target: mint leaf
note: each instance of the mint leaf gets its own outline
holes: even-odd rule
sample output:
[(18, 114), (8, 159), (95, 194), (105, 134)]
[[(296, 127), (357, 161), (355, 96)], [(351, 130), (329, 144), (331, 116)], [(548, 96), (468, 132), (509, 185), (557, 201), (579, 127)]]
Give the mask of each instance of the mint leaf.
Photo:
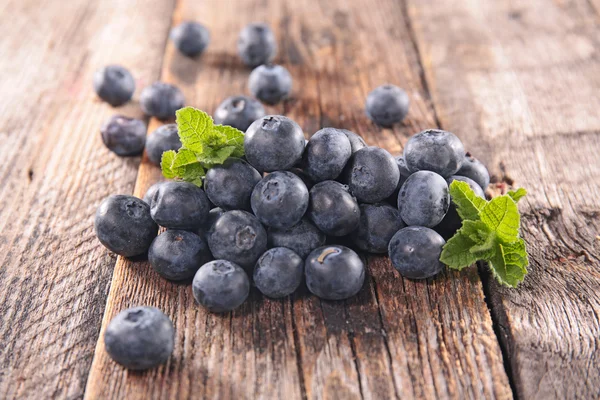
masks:
[(508, 195), (503, 195), (495, 198), (485, 205), (480, 214), (480, 218), (491, 230), (495, 232), (498, 238), (505, 243), (510, 243), (514, 242), (518, 239), (520, 223), (520, 217), (516, 203)]
[(489, 229), (486, 224), (480, 221), (474, 221), (464, 220), (462, 226), (457, 232), (444, 246), (440, 257), (440, 261), (448, 266), (452, 269), (460, 270), (475, 263), (479, 258), (471, 249), (485, 244), (493, 234)]
[(230, 155), (237, 158), (244, 156), (244, 134), (239, 130), (235, 128), (229, 126), (219, 125), (215, 125), (214, 129), (221, 133), (225, 136), (225, 146), (234, 146), (235, 150)]
[(514, 191), (510, 191), (506, 194), (511, 197), (516, 204), (522, 197), (524, 197), (527, 193), (527, 191), (523, 188), (519, 188), (518, 190)]
[(216, 145), (215, 135), (213, 130), (214, 124), (212, 119), (209, 115), (202, 111), (191, 107), (186, 107), (176, 111), (176, 121), (181, 142), (184, 147), (195, 152), (201, 153), (205, 144), (210, 143)]
[(176, 155), (176, 152), (172, 150), (163, 153), (161, 159), (161, 169), (164, 176), (169, 179), (172, 179), (176, 177), (175, 173), (172, 169), (172, 165)]
[(453, 201), (456, 206), (459, 216), (464, 220), (478, 220), (480, 212), (488, 202), (486, 200), (476, 195), (475, 193), (466, 182), (455, 180), (449, 185), (449, 191)]
[(522, 282), (527, 271), (527, 267), (529, 264), (525, 247), (525, 243), (523, 239), (519, 239), (515, 242), (507, 245), (498, 243), (494, 256), (490, 257), (489, 262), (490, 269), (495, 277), (500, 283), (514, 288), (521, 282)]
[(175, 156), (171, 168), (174, 173), (178, 176), (185, 180), (185, 172), (188, 165), (199, 163), (194, 152), (190, 150), (185, 148), (181, 148)]
[(218, 149), (214, 150), (211, 148), (206, 148), (204, 152), (198, 155), (198, 160), (204, 164), (213, 165), (217, 164), (221, 164), (228, 158), (233, 155), (236, 149), (235, 146), (228, 146)]
[(192, 163), (194, 164), (189, 164), (185, 166), (181, 179), (187, 182), (189, 182), (201, 187), (204, 178), (206, 174), (204, 167), (199, 163)]

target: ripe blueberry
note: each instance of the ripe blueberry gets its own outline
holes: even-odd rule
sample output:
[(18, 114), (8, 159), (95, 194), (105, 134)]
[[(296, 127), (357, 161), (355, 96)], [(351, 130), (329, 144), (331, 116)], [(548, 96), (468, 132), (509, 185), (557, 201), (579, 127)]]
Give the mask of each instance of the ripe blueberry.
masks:
[(155, 238), (150, 247), (148, 253), (149, 263), (160, 275), (169, 280), (178, 281), (192, 278), (201, 265), (205, 264), (212, 259), (208, 246), (205, 240), (199, 236), (191, 232), (180, 230), (167, 230)]
[(405, 223), (410, 226), (415, 225), (429, 227), (434, 227), (442, 221), (448, 210), (450, 199), (447, 182), (439, 175), (430, 171), (419, 171), (412, 174), (406, 181), (401, 188), (398, 198), (398, 208), (402, 218)]
[(129, 71), (122, 66), (114, 65), (109, 65), (95, 72), (93, 79), (93, 86), (98, 96), (104, 101), (115, 107), (122, 105), (129, 101), (132, 97), (135, 90), (135, 82), (133, 77)]
[(242, 60), (247, 66), (254, 67), (263, 64), (269, 63), (274, 57), (277, 51), (277, 46), (275, 37), (272, 31), (267, 25), (254, 23), (246, 26), (240, 33), (237, 44), (238, 52)]
[(167, 151), (172, 150), (179, 150), (182, 146), (178, 133), (177, 124), (167, 124), (161, 126), (152, 132), (148, 137), (146, 141), (146, 150), (149, 160), (156, 165), (160, 165), (162, 154)]
[(334, 180), (341, 174), (352, 153), (352, 147), (347, 135), (343, 131), (333, 128), (323, 128), (315, 133), (309, 140), (304, 153), (304, 170), (311, 178), (315, 182), (320, 182), (326, 180)]
[(104, 200), (97, 210), (95, 217), (95, 229), (97, 237), (103, 245), (113, 252), (122, 256), (130, 257), (146, 253), (157, 234), (159, 228), (150, 216), (150, 207), (145, 202), (133, 196), (121, 195), (113, 195)]
[(349, 161), (345, 172), (345, 176), (349, 188), (352, 193), (359, 201), (367, 203), (375, 203), (383, 201), (393, 193), (397, 186), (400, 176), (399, 170), (396, 162), (389, 152), (383, 149), (375, 147), (366, 147), (353, 154)]
[(194, 277), (192, 285), (193, 296), (198, 303), (212, 312), (218, 313), (230, 311), (238, 307), (245, 301), (249, 294), (250, 284), (247, 274), (241, 267), (232, 262), (224, 260), (215, 260), (203, 265), (198, 271)]
[(351, 238), (356, 247), (361, 250), (372, 253), (387, 253), (389, 241), (396, 232), (406, 226), (401, 218), (398, 209), (387, 204), (360, 204), (360, 221), (358, 229), (351, 234)]
[(272, 298), (281, 298), (293, 293), (300, 286), (303, 276), (304, 262), (301, 257), (288, 248), (282, 247), (277, 247), (266, 251), (259, 259), (255, 266), (253, 276), (254, 282), (257, 288), (265, 295)]
[(138, 119), (131, 118), (120, 115), (113, 115), (101, 128), (101, 133), (102, 139), (107, 148), (120, 156), (136, 156), (143, 152), (146, 141), (146, 126), (144, 122)]
[(113, 360), (128, 369), (139, 370), (152, 368), (167, 361), (171, 355), (174, 347), (174, 329), (171, 321), (159, 308), (140, 306), (124, 310), (115, 316), (108, 325), (104, 335), (104, 340), (106, 351)]
[(421, 170), (426, 170), (435, 172), (445, 178), (455, 174), (461, 167), (464, 161), (465, 155), (463, 144), (454, 134), (442, 130), (433, 129), (420, 132), (410, 138), (407, 143), (404, 149), (404, 158), (408, 169), (413, 172)]
[(250, 74), (248, 84), (249, 90), (252, 95), (268, 105), (274, 105), (287, 98), (292, 88), (292, 78), (287, 69), (279, 65), (267, 64), (256, 67)]
[(207, 172), (204, 183), (204, 188), (208, 197), (216, 206), (230, 210), (235, 209), (250, 210), (250, 198), (253, 190), (256, 185), (261, 179), (261, 174), (254, 168), (246, 162), (240, 159), (234, 158), (229, 158), (221, 165), (216, 165)]
[(304, 260), (310, 253), (313, 250), (324, 245), (326, 241), (326, 235), (322, 232), (314, 225), (306, 219), (302, 219), (299, 223), (289, 228), (280, 229), (276, 228), (268, 228), (268, 243), (269, 247), (285, 247), (291, 249)]
[(159, 186), (151, 201), (150, 209), (152, 217), (156, 223), (166, 228), (175, 229), (193, 230), (197, 229), (206, 221), (209, 211), (209, 202), (203, 190), (193, 184), (186, 182), (169, 181)]
[(403, 276), (410, 279), (424, 279), (435, 275), (442, 271), (444, 266), (439, 260), (445, 242), (443, 238), (433, 230), (422, 226), (410, 226), (400, 230), (394, 235), (389, 244), (389, 254), (392, 264), (400, 273)]
[(456, 173), (456, 175), (468, 177), (474, 181), (485, 191), (490, 183), (490, 176), (488, 171), (484, 164), (477, 159), (473, 157), (470, 153), (467, 153), (460, 169)]
[(340, 245), (332, 245), (318, 248), (311, 252), (305, 262), (305, 273), (307, 288), (314, 294), (322, 299), (331, 300), (340, 300), (348, 298), (358, 293), (363, 285), (365, 277), (365, 268), (363, 263), (359, 256), (351, 249)]
[(217, 108), (214, 114), (214, 120), (216, 124), (227, 125), (242, 131), (246, 131), (253, 122), (265, 116), (266, 113), (264, 108), (260, 102), (252, 98), (245, 96), (233, 96), (225, 99)]
[(151, 85), (143, 89), (140, 98), (140, 105), (144, 113), (147, 115), (155, 117), (161, 120), (175, 119), (175, 112), (184, 106), (185, 99), (180, 89), (173, 85), (161, 82), (156, 82)]
[(196, 22), (186, 21), (171, 30), (170, 37), (177, 49), (183, 54), (189, 57), (194, 57), (200, 55), (208, 45), (210, 41), (210, 35), (208, 30), (203, 25)]
[(314, 224), (322, 231), (328, 235), (335, 236), (343, 236), (348, 234), (358, 228), (360, 217), (360, 210), (355, 198), (348, 192), (348, 187), (335, 181), (325, 181), (317, 184), (310, 190), (310, 201), (308, 215)]
[(402, 121), (408, 112), (409, 106), (409, 98), (405, 91), (394, 85), (388, 84), (378, 87), (368, 94), (366, 102), (366, 112), (370, 119), (377, 124), (385, 127), (389, 127), (398, 122)]

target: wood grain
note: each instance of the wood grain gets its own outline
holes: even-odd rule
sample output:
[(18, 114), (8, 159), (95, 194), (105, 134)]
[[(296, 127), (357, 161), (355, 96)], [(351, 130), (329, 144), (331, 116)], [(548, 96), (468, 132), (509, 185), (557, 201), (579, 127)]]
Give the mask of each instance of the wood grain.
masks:
[(498, 330), (510, 362), (510, 370), (520, 399), (570, 398), (598, 398), (600, 391), (600, 240), (600, 164), (597, 159), (600, 152), (600, 84), (597, 52), (600, 39), (598, 13), (589, 1), (540, 1), (519, 2), (501, 1), (461, 2), (447, 1), (408, 1), (408, 8), (437, 113), (442, 126), (460, 135), (475, 154), (480, 155), (496, 175), (528, 189), (530, 193), (520, 206), (523, 213), (523, 231), (530, 253), (531, 271), (517, 291), (503, 288), (490, 279), (487, 286)]
[(98, 101), (91, 89), (92, 75), (97, 68), (110, 63), (119, 63), (131, 69), (140, 87), (158, 77), (169, 22), (163, 16), (171, 13), (172, 2), (160, 0), (142, 1), (94, 2), (78, 0), (69, 1), (68, 8), (59, 1), (1, 1), (0, 10), (4, 23), (0, 24), (0, 93), (0, 246), (0, 398), (79, 398), (83, 395), (115, 260), (97, 241), (93, 232), (93, 215), (99, 202), (110, 193), (131, 193), (140, 158), (118, 158), (103, 147), (99, 133), (100, 124), (110, 115), (117, 112), (132, 116), (142, 116), (135, 102), (117, 111)]
[[(86, 398), (243, 398), (366, 399), (460, 397), (513, 398), (476, 268), (461, 274), (445, 273), (431, 282), (404, 282), (383, 257), (374, 257), (369, 260), (369, 279), (357, 297), (344, 302), (320, 301), (303, 289), (290, 298), (277, 301), (267, 299), (255, 292), (240, 309), (225, 315), (213, 315), (194, 304), (190, 287), (161, 280), (146, 263), (119, 258), (116, 264), (101, 331), (86, 390)], [(345, 127), (362, 134), (370, 144), (383, 146), (396, 154), (409, 136), (419, 130), (436, 125), (436, 119), (420, 74), (420, 67), (402, 7), (396, 1), (382, 1), (374, 8), (367, 2), (324, 1), (320, 2), (241, 1), (199, 2), (183, 0), (177, 6), (173, 23), (192, 18), (207, 25), (213, 38), (208, 51), (198, 60), (185, 59), (168, 44), (162, 78), (182, 87), (189, 104), (211, 112), (225, 96), (246, 92), (247, 71), (235, 56), (236, 33), (248, 22), (265, 21), (275, 29), (281, 49), (277, 61), (289, 68), (295, 81), (294, 98), (270, 112), (284, 113), (299, 122), (308, 136), (323, 126)], [(112, 362), (105, 352), (101, 334), (115, 313), (137, 304), (157, 305), (171, 316), (176, 327), (176, 349), (168, 364), (144, 373), (130, 373)], [(363, 100), (370, 89), (389, 81), (406, 88), (412, 99), (411, 111), (405, 123), (392, 130), (381, 130), (367, 121), (363, 109)], [(158, 170), (143, 159), (134, 194), (140, 195), (159, 177)]]

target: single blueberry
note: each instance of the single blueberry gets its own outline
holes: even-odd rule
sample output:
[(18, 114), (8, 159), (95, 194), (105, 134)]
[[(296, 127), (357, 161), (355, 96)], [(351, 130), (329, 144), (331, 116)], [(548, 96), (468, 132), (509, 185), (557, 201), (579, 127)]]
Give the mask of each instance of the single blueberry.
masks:
[(109, 65), (95, 72), (93, 79), (93, 86), (98, 96), (104, 101), (115, 107), (122, 105), (129, 101), (133, 96), (135, 89), (135, 82), (133, 77), (127, 69), (118, 65)]
[(335, 236), (344, 236), (358, 228), (360, 217), (360, 209), (356, 200), (348, 191), (348, 187), (335, 181), (325, 181), (317, 184), (310, 190), (310, 202), (308, 212), (308, 216), (319, 229), (328, 235)]
[(148, 253), (149, 264), (163, 277), (170, 280), (177, 281), (184, 280), (192, 278), (201, 265), (205, 264), (212, 259), (208, 246), (205, 240), (199, 236), (191, 232), (180, 230), (167, 230), (155, 238), (150, 247)]
[(101, 128), (101, 136), (104, 143), (109, 150), (120, 156), (136, 156), (143, 152), (146, 141), (146, 126), (144, 122), (138, 119), (131, 118), (120, 115), (113, 115)]
[(365, 147), (367, 147), (367, 145), (363, 138), (357, 134), (351, 131), (344, 129), (340, 129), (347, 137), (349, 139), (351, 146), (352, 154), (361, 149)]
[(211, 252), (215, 258), (227, 260), (237, 264), (250, 272), (258, 258), (267, 250), (267, 235), (264, 228), (255, 216), (247, 212), (239, 210), (235, 210), (226, 212), (215, 222), (208, 232), (207, 237), (208, 242)]
[(302, 219), (299, 223), (289, 228), (280, 229), (276, 228), (268, 228), (268, 243), (269, 247), (285, 247), (291, 249), (304, 260), (310, 253), (313, 250), (324, 245), (326, 241), (326, 235), (322, 232), (314, 225), (306, 219)]
[(346, 181), (351, 192), (360, 202), (371, 203), (377, 203), (383, 201), (393, 193), (397, 186), (400, 176), (399, 170), (395, 160), (391, 154), (385, 150), (377, 147), (366, 147), (353, 154), (348, 163), (344, 173)]
[(297, 254), (288, 248), (282, 247), (277, 247), (266, 251), (259, 259), (256, 264), (254, 269), (253, 278), (256, 287), (265, 295), (272, 298), (281, 298), (293, 293), (298, 288), (302, 281), (304, 265), (303, 259)]
[(354, 251), (347, 247), (339, 245), (331, 245), (318, 248), (311, 252), (305, 262), (305, 273), (307, 288), (315, 295), (323, 299), (330, 300), (340, 300), (348, 298), (358, 293), (362, 287), (365, 277), (365, 268), (361, 259)]
[(408, 169), (413, 172), (421, 170), (426, 170), (435, 172), (445, 178), (455, 174), (461, 167), (464, 161), (465, 156), (464, 147), (460, 139), (450, 132), (434, 129), (429, 129), (416, 134), (409, 139), (404, 149), (404, 158)]
[(293, 173), (285, 171), (276, 171), (268, 175), (259, 182), (254, 188), (251, 198), (251, 206), (254, 213), (259, 220), (264, 224), (270, 227), (283, 228), (291, 227), (300, 221), (304, 215), (308, 207), (309, 201), (309, 192), (302, 180)]
[(97, 210), (95, 217), (95, 231), (100, 242), (111, 251), (122, 256), (131, 257), (146, 253), (152, 242), (157, 235), (158, 227), (151, 217), (150, 208), (145, 202), (135, 197), (126, 195), (113, 195), (104, 200)]
[(284, 116), (270, 115), (254, 121), (247, 130), (244, 139), (244, 147), (247, 161), (259, 171), (264, 172), (269, 172), (290, 169), (300, 161), (305, 148), (305, 141), (302, 129), (292, 120)]
[(274, 105), (287, 98), (291, 91), (292, 87), (292, 77), (286, 68), (279, 65), (267, 64), (256, 67), (250, 74), (248, 84), (249, 90), (252, 95), (268, 105)]
[(242, 131), (246, 131), (253, 122), (265, 116), (266, 114), (265, 110), (261, 103), (255, 99), (245, 96), (233, 96), (225, 99), (217, 108), (214, 114), (214, 120), (216, 124), (227, 125)]
[(315, 182), (319, 182), (327, 180), (334, 180), (341, 174), (352, 153), (352, 147), (347, 135), (343, 131), (333, 128), (323, 128), (315, 133), (309, 140), (304, 153), (304, 170), (311, 178)]
[(156, 223), (166, 228), (175, 229), (194, 230), (199, 228), (207, 219), (210, 207), (208, 200), (203, 190), (195, 185), (187, 182), (170, 181), (160, 185), (151, 201), (150, 207), (152, 217)]
[(490, 183), (490, 176), (488, 171), (484, 164), (477, 159), (473, 157), (470, 153), (466, 153), (465, 158), (460, 169), (456, 173), (456, 175), (468, 177), (474, 181), (485, 191)]
[(170, 150), (179, 150), (182, 146), (178, 133), (177, 124), (167, 124), (161, 126), (152, 132), (148, 137), (146, 141), (146, 151), (151, 162), (156, 165), (160, 165), (163, 153)]
[(245, 301), (248, 296), (250, 288), (250, 283), (246, 272), (239, 266), (232, 262), (224, 260), (215, 260), (203, 265), (198, 271), (194, 277), (192, 285), (193, 296), (198, 303), (212, 312), (217, 313), (231, 311), (238, 307)]
[(261, 179), (261, 174), (254, 168), (246, 162), (240, 159), (234, 158), (230, 158), (220, 165), (216, 165), (207, 172), (204, 182), (204, 188), (208, 197), (216, 206), (230, 210), (235, 209), (250, 210), (250, 198), (253, 190), (256, 185)]
[(388, 249), (388, 245), (391, 238), (397, 231), (406, 226), (402, 220), (399, 210), (387, 204), (360, 204), (360, 221), (358, 229), (351, 234), (351, 238), (356, 247), (361, 250), (372, 253), (386, 253)]
[(260, 65), (269, 63), (274, 57), (277, 51), (277, 45), (275, 37), (271, 29), (265, 24), (254, 23), (248, 25), (240, 32), (237, 44), (238, 52), (244, 64), (250, 67), (255, 67)]
[(439, 175), (430, 171), (417, 171), (408, 178), (401, 188), (398, 198), (398, 208), (402, 218), (405, 223), (410, 226), (414, 225), (432, 228), (441, 222), (448, 211), (450, 199), (447, 182)]
[(210, 35), (208, 29), (203, 26), (203, 25), (196, 22), (186, 21), (173, 28), (170, 33), (170, 37), (177, 49), (183, 54), (189, 57), (195, 57), (201, 54), (209, 44), (210, 40)]
[(411, 226), (399, 230), (392, 238), (389, 244), (389, 254), (393, 267), (399, 271), (402, 276), (411, 279), (424, 279), (435, 275), (442, 271), (444, 266), (439, 260), (445, 242), (443, 238), (433, 230), (426, 227), (418, 226)]
[(403, 120), (408, 113), (410, 101), (405, 91), (394, 85), (386, 84), (375, 89), (368, 94), (366, 102), (366, 111), (369, 118), (379, 125), (386, 127), (390, 127), (394, 124)]
[(166, 362), (172, 354), (174, 346), (174, 329), (171, 320), (160, 310), (153, 307), (139, 306), (124, 310), (115, 316), (108, 325), (104, 334), (104, 340), (106, 351), (113, 360), (128, 369), (141, 370), (152, 368)]
[(147, 115), (155, 117), (161, 120), (171, 120), (175, 118), (175, 112), (184, 107), (185, 100), (183, 94), (180, 89), (173, 85), (161, 82), (156, 82), (151, 85), (143, 89), (140, 98), (140, 105), (144, 113)]

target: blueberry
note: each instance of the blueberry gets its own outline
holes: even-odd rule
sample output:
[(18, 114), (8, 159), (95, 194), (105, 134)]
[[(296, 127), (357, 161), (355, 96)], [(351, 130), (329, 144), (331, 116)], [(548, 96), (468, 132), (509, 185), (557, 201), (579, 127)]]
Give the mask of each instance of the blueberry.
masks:
[(279, 65), (267, 64), (256, 67), (250, 74), (248, 84), (249, 90), (252, 95), (268, 105), (274, 105), (287, 98), (292, 88), (292, 77), (286, 68)]
[(146, 141), (146, 150), (150, 161), (156, 165), (160, 165), (162, 154), (167, 151), (172, 150), (179, 150), (182, 146), (178, 133), (177, 124), (167, 124), (161, 126), (152, 132), (148, 137)]
[(191, 232), (180, 230), (167, 230), (154, 239), (148, 253), (149, 264), (163, 277), (170, 280), (177, 281), (184, 280), (192, 278), (201, 265), (205, 264), (212, 259), (208, 246), (205, 240), (199, 236)]
[(360, 221), (358, 229), (351, 234), (351, 238), (356, 247), (361, 250), (372, 253), (386, 253), (388, 249), (388, 245), (391, 238), (397, 231), (405, 226), (400, 216), (400, 212), (395, 208), (387, 204), (360, 204)]
[(261, 174), (254, 168), (246, 162), (240, 159), (234, 158), (229, 158), (221, 165), (216, 165), (207, 172), (204, 183), (204, 188), (209, 199), (217, 206), (226, 209), (235, 209), (250, 210), (250, 198), (253, 190), (256, 185), (261, 179)]
[(320, 182), (326, 180), (334, 180), (341, 174), (352, 153), (352, 149), (351, 144), (347, 136), (343, 131), (333, 128), (323, 128), (315, 133), (310, 139), (306, 147), (304, 154), (304, 169), (314, 182)]
[[(457, 211), (454, 203), (451, 200), (448, 210), (444, 218), (434, 229), (437, 232), (443, 237), (447, 239), (451, 238), (462, 225), (462, 221)], [(485, 193), (476, 182), (469, 178), (461, 176), (452, 176), (446, 180), (449, 186), (452, 181), (457, 180), (468, 183), (472, 190), (480, 197), (485, 199)]]
[(264, 24), (253, 23), (246, 26), (240, 33), (237, 44), (238, 52), (242, 60), (247, 66), (254, 67), (269, 63), (274, 57), (277, 51), (277, 46), (275, 36), (269, 27)]
[(231, 126), (242, 131), (246, 131), (253, 122), (265, 116), (266, 113), (264, 108), (260, 102), (255, 99), (245, 96), (233, 96), (225, 99), (217, 108), (214, 114), (214, 120), (216, 124), (226, 125)]
[(485, 191), (490, 183), (490, 176), (488, 171), (484, 164), (477, 159), (473, 157), (470, 153), (466, 153), (466, 154), (461, 167), (456, 173), (456, 175), (468, 177), (474, 181)]
[(407, 167), (403, 156), (396, 156), (395, 158), (400, 174), (400, 178), (397, 185), (396, 189), (388, 199), (391, 204), (395, 205), (397, 204), (398, 194), (401, 187), (408, 178), (412, 173)]
[(365, 147), (367, 147), (367, 145), (363, 138), (357, 134), (351, 131), (344, 129), (340, 129), (347, 137), (350, 141), (352, 154), (361, 149)]
[(166, 362), (172, 354), (174, 346), (174, 329), (171, 320), (160, 310), (153, 307), (139, 306), (124, 310), (115, 316), (108, 325), (104, 334), (104, 340), (106, 351), (114, 361), (128, 369), (141, 370), (152, 368)]
[(300, 161), (305, 147), (305, 141), (302, 129), (292, 120), (284, 116), (270, 115), (256, 121), (250, 125), (246, 132), (244, 139), (244, 145), (246, 157), (249, 163), (254, 166), (257, 170), (264, 172), (270, 172), (280, 170), (286, 170), (292, 167)]
[(171, 30), (170, 37), (177, 49), (183, 54), (189, 57), (194, 57), (200, 55), (208, 45), (210, 41), (210, 35), (208, 29), (196, 22), (186, 21)]
[(122, 66), (114, 65), (109, 65), (95, 72), (93, 79), (93, 86), (98, 96), (104, 101), (115, 107), (125, 104), (132, 98), (135, 90), (135, 82), (133, 77), (129, 71)]
[(253, 277), (256, 287), (265, 295), (272, 298), (281, 298), (293, 293), (298, 288), (301, 283), (303, 274), (304, 262), (300, 256), (288, 248), (282, 247), (277, 247), (266, 251), (259, 259), (255, 265)]
[(413, 172), (420, 170), (426, 170), (435, 172), (445, 178), (455, 174), (462, 166), (464, 159), (464, 148), (462, 142), (454, 134), (442, 130), (433, 129), (420, 132), (410, 138), (407, 143), (404, 149), (404, 158), (408, 169)]
[(317, 227), (328, 235), (337, 236), (343, 236), (348, 234), (358, 228), (360, 217), (360, 210), (357, 201), (348, 191), (348, 187), (335, 181), (325, 181), (317, 184), (310, 190), (310, 203), (308, 212), (308, 216)]
[(429, 227), (433, 227), (440, 223), (446, 214), (448, 210), (450, 199), (447, 182), (439, 175), (430, 171), (419, 171), (412, 174), (403, 185), (398, 196), (398, 208), (402, 218), (405, 223), (410, 226), (415, 225)]
[(383, 149), (375, 147), (366, 147), (353, 154), (348, 163), (346, 168), (345, 175), (349, 188), (352, 193), (359, 201), (367, 203), (375, 203), (383, 201), (393, 193), (397, 186), (400, 175), (398, 167), (393, 157), (390, 153)]
[(409, 109), (409, 98), (405, 91), (394, 85), (386, 84), (375, 89), (368, 94), (366, 102), (366, 111), (369, 118), (377, 124), (386, 127), (390, 127), (394, 124), (403, 120), (407, 114)]
[(354, 251), (347, 247), (339, 245), (331, 245), (318, 248), (311, 252), (305, 262), (305, 273), (307, 288), (314, 294), (322, 299), (331, 300), (340, 300), (348, 298), (358, 293), (364, 283), (365, 275), (365, 268), (361, 259)]
[(133, 196), (121, 195), (113, 195), (104, 200), (97, 210), (95, 217), (95, 231), (100, 242), (111, 251), (122, 256), (130, 257), (146, 253), (152, 242), (157, 235), (158, 227), (151, 217), (150, 208), (145, 202)]
[(389, 244), (389, 256), (395, 269), (399, 271), (402, 276), (411, 279), (424, 279), (435, 275), (442, 271), (444, 266), (439, 260), (445, 242), (443, 238), (433, 230), (426, 227), (418, 226), (410, 226), (400, 230), (394, 235)]
[(276, 171), (268, 175), (259, 182), (255, 187), (252, 193), (251, 200), (251, 206), (254, 213), (259, 220), (264, 224), (270, 227), (283, 228), (291, 227), (300, 221), (304, 215), (308, 207), (309, 201), (309, 192), (302, 180), (293, 173), (285, 171)]
[(233, 310), (238, 307), (245, 301), (248, 296), (250, 288), (250, 283), (246, 272), (239, 266), (232, 262), (224, 260), (215, 260), (203, 265), (198, 271), (194, 277), (192, 285), (193, 296), (198, 303), (212, 312), (225, 312)]
[(158, 191), (159, 186), (167, 182), (161, 181), (156, 183), (149, 187), (144, 195), (143, 199), (144, 203), (145, 201), (150, 207), (152, 199), (157, 191)]
[(136, 156), (143, 152), (146, 140), (146, 126), (144, 122), (138, 119), (131, 118), (120, 115), (113, 115), (101, 128), (101, 133), (102, 139), (107, 148), (120, 156)]
[(171, 181), (160, 185), (157, 190), (151, 201), (151, 213), (152, 217), (157, 224), (170, 229), (177, 229), (192, 230), (197, 229), (206, 221), (210, 207), (206, 196), (203, 190), (192, 183)]
[(247, 270), (251, 270), (258, 259), (267, 250), (267, 235), (265, 230), (261, 224), (255, 216), (247, 212), (239, 210), (235, 210), (226, 212), (215, 222), (208, 232), (207, 238), (210, 250), (215, 258), (228, 260), (239, 265)]
[(221, 215), (223, 215), (226, 211), (219, 207), (215, 207), (209, 211), (207, 220), (194, 232), (203, 238), (207, 239), (208, 232)]
[(296, 167), (294, 167), (289, 170), (289, 171), (297, 176), (303, 181), (309, 191), (314, 185), (314, 183), (312, 180), (305, 171), (300, 168)]
[(322, 232), (314, 225), (306, 219), (302, 219), (299, 223), (289, 228), (280, 229), (272, 228), (268, 228), (268, 243), (269, 247), (285, 247), (291, 249), (303, 259), (309, 255), (311, 251), (325, 244), (326, 240), (326, 235)]
[(176, 86), (166, 83), (160, 82), (156, 82), (151, 85), (143, 89), (140, 98), (140, 105), (144, 113), (147, 115), (155, 117), (161, 120), (165, 120), (174, 119), (176, 111), (184, 107), (185, 100), (182, 92)]

